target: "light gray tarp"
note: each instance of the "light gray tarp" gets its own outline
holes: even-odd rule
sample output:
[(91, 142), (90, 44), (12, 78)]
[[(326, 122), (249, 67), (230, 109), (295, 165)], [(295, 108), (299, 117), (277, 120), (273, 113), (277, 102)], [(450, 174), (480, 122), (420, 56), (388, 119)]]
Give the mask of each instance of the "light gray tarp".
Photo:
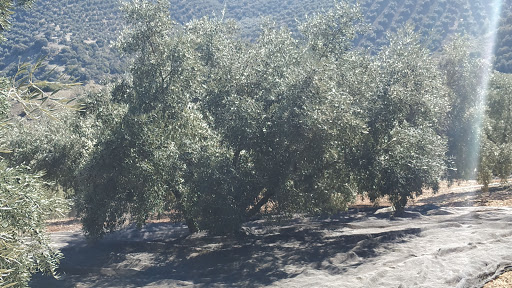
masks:
[(512, 208), (491, 207), (443, 208), (430, 205), (408, 209), (403, 217), (391, 218), (388, 210), (355, 210), (325, 219), (299, 217), (279, 222), (260, 220), (247, 223), (243, 230), (245, 235), (229, 237), (215, 237), (200, 233), (186, 237), (186, 226), (166, 223), (150, 224), (142, 229), (128, 228), (110, 235), (96, 243), (86, 243), (81, 233), (63, 232), (52, 234), (55, 245), (61, 248), (66, 257), (62, 262), (60, 281), (39, 275), (30, 283), (32, 287), (272, 287), (480, 287), (488, 280), (511, 268), (512, 260)]

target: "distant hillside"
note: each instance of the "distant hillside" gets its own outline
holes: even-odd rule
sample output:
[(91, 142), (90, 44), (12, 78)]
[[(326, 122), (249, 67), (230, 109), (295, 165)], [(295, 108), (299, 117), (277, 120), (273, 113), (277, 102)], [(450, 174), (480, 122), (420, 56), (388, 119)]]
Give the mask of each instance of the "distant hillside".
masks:
[(496, 49), (496, 58), (495, 67), (498, 71), (506, 73), (512, 73), (512, 7), (512, 3), (508, 3), (508, 9), (504, 11), (503, 16), (498, 33), (498, 39)]
[[(49, 55), (49, 65), (82, 81), (94, 80), (99, 81), (110, 74), (117, 74), (123, 72), (123, 62), (118, 53), (111, 48), (111, 44), (115, 42), (123, 26), (122, 19), (117, 0), (39, 0), (33, 9), (17, 13), (12, 30), (4, 34), (8, 40), (0, 45), (0, 70), (9, 75), (15, 70), (17, 62), (35, 58), (39, 55)], [(357, 40), (356, 45), (365, 47), (372, 45), (379, 46), (385, 42), (385, 32), (394, 31), (407, 22), (413, 22), (419, 31), (427, 37), (431, 46), (434, 50), (452, 33), (468, 33), (474, 36), (481, 35), (489, 26), (490, 1), (483, 0), (360, 0), (367, 22), (373, 26), (373, 31)], [(236, 19), (242, 25), (244, 37), (253, 38), (257, 33), (261, 17), (271, 17), (280, 24), (288, 26), (292, 31), (296, 31), (296, 24), (307, 16), (328, 9), (333, 5), (333, 0), (239, 0), (235, 1), (213, 0), (171, 0), (172, 6), (171, 15), (178, 23), (185, 23), (194, 18), (215, 14), (220, 17), (225, 6), (225, 18)], [(498, 38), (496, 67), (499, 71), (512, 73), (512, 0), (506, 0), (504, 4), (503, 18)]]
[(57, 66), (57, 71), (66, 73), (80, 79), (82, 81), (93, 79), (98, 80), (105, 74), (112, 73), (119, 73), (123, 70), (119, 55), (108, 46), (116, 39), (121, 26), (120, 17), (117, 1), (91, 0), (84, 1), (72, 0), (39, 0), (32, 9), (25, 11), (19, 11), (15, 14), (12, 30), (4, 34), (8, 40), (0, 46), (0, 69), (4, 69), (9, 74), (16, 69), (18, 62), (37, 57), (39, 55), (49, 55), (51, 67)]

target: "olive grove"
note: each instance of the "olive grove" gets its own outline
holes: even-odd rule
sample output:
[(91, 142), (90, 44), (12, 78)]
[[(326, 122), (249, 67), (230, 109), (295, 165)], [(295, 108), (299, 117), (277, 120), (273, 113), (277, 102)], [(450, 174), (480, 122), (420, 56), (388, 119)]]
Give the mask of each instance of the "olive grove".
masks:
[[(376, 203), (382, 199), (390, 200), (397, 214), (402, 212), (409, 200), (429, 189), (438, 190), (440, 179), (467, 179), (474, 176), (474, 169), (468, 162), (476, 146), (480, 147), (477, 177), (487, 187), (494, 176), (506, 181), (512, 170), (512, 148), (510, 138), (512, 81), (509, 75), (496, 73), (491, 77), (486, 117), (479, 135), (476, 103), (483, 87), (477, 79), (485, 66), (463, 37), (456, 37), (434, 54), (410, 25), (388, 35), (382, 48), (367, 50), (353, 47), (354, 40), (369, 30), (358, 5), (341, 0), (329, 11), (308, 17), (295, 33), (264, 18), (257, 38), (251, 41), (244, 38), (236, 22), (219, 17), (204, 17), (182, 25), (170, 20), (168, 1), (135, 0), (123, 4), (126, 28), (116, 45), (130, 65), (129, 73), (97, 93), (90, 92), (79, 100), (80, 109), (60, 109), (69, 104), (56, 101), (53, 94), (40, 87), (60, 85), (34, 79), (33, 72), (41, 63), (20, 65), (18, 74), (10, 79), (0, 78), (0, 179), (0, 286), (26, 286), (32, 274), (38, 271), (54, 274), (61, 254), (49, 247), (45, 220), (66, 210), (67, 200), (72, 198), (87, 237), (96, 238), (130, 223), (143, 224), (152, 217), (168, 213), (185, 222), (191, 232), (206, 230), (214, 234), (237, 233), (243, 223), (263, 215), (330, 214), (345, 210), (358, 197), (365, 197)], [(0, 11), (11, 11), (15, 1), (0, 1)], [(24, 117), (12, 117), (18, 106)], [(6, 27), (5, 17), (0, 24)]]

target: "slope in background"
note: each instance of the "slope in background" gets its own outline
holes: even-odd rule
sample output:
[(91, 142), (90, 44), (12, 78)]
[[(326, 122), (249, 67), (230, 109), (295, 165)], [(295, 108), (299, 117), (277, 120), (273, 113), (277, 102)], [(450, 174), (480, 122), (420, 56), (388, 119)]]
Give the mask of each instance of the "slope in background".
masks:
[[(97, 82), (110, 75), (122, 73), (124, 69), (123, 60), (111, 46), (116, 40), (123, 26), (122, 17), (117, 0), (40, 0), (33, 9), (18, 12), (13, 20), (13, 29), (4, 34), (8, 40), (0, 45), (0, 69), (4, 74), (12, 75), (20, 61), (29, 61), (41, 55), (49, 55), (49, 67), (65, 73), (83, 82), (93, 80)], [(453, 33), (467, 33), (479, 38), (487, 29), (492, 1), (476, 0), (361, 0), (366, 21), (374, 27), (368, 34), (356, 40), (356, 45), (361, 47), (380, 46), (385, 43), (386, 32), (395, 31), (406, 23), (413, 23), (425, 37), (432, 49), (436, 49)], [(292, 31), (296, 31), (297, 23), (307, 15), (329, 9), (333, 4), (333, 0), (262, 0), (250, 1), (246, 0), (234, 1), (208, 0), (171, 0), (172, 6), (171, 16), (179, 23), (186, 23), (194, 18), (216, 15), (220, 17), (225, 10), (224, 18), (239, 20), (245, 38), (253, 39), (257, 33), (262, 17), (272, 17), (278, 24), (288, 26)], [(501, 72), (512, 73), (512, 0), (505, 0), (496, 50), (496, 69)]]

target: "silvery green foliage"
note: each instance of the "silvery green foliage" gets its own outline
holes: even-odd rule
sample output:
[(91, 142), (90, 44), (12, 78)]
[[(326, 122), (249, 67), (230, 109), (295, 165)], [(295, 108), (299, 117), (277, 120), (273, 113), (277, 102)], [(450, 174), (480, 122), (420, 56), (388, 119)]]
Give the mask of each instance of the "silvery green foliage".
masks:
[[(119, 47), (134, 57), (130, 78), (113, 89), (113, 97), (128, 106), (126, 114), (111, 130), (111, 135), (98, 143), (99, 150), (80, 174), (78, 185), (78, 207), (82, 214), (84, 226), (90, 236), (98, 236), (121, 225), (128, 219), (142, 224), (151, 213), (172, 209), (182, 212), (188, 220), (195, 214), (191, 206), (196, 207), (197, 195), (190, 192), (208, 188), (202, 180), (217, 166), (222, 167), (226, 152), (220, 144), (216, 133), (210, 128), (206, 119), (192, 100), (201, 96), (201, 66), (192, 45), (192, 38), (168, 19), (167, 12), (169, 8), (161, 1), (155, 4), (142, 1), (134, 1), (126, 6), (126, 19), (131, 28), (120, 38)], [(188, 222), (189, 226), (196, 226), (194, 222)]]
[(321, 57), (335, 57), (343, 54), (352, 47), (354, 39), (360, 34), (369, 30), (369, 26), (362, 22), (364, 17), (359, 4), (353, 4), (348, 1), (340, 1), (335, 3), (334, 7), (328, 11), (310, 18), (299, 26), (300, 31), (308, 41), (309, 48), (317, 55)]
[(27, 7), (33, 4), (34, 0), (22, 0), (18, 1), (10, 0), (0, 0), (0, 41), (4, 40), (3, 36), (1, 35), (3, 31), (8, 30), (11, 26), (10, 18), (14, 13), (14, 11), (16, 7)]
[(66, 109), (62, 109), (52, 112), (52, 117), (57, 119), (40, 118), (36, 121), (18, 117), (9, 120), (9, 129), (4, 130), (3, 145), (13, 153), (4, 154), (4, 159), (14, 166), (24, 165), (29, 167), (34, 171), (44, 171), (44, 179), (54, 182), (67, 192), (70, 197), (74, 192), (75, 182), (78, 172), (96, 150), (97, 142), (101, 139), (108, 136), (112, 127), (121, 120), (126, 110), (126, 105), (116, 104), (111, 100), (110, 87), (103, 91), (89, 94), (79, 100), (82, 110), (78, 111)]
[(266, 21), (258, 38), (253, 42), (242, 41), (235, 23), (221, 19), (202, 18), (183, 25), (174, 24), (168, 17), (168, 6), (163, 2), (134, 1), (125, 5), (128, 30), (123, 33), (118, 46), (134, 58), (128, 78), (113, 89), (112, 99), (128, 105), (125, 115), (98, 144), (98, 150), (81, 171), (77, 189), (78, 203), (85, 229), (89, 236), (96, 237), (132, 221), (142, 224), (150, 215), (172, 209), (181, 213), (193, 232), (197, 227), (215, 233), (233, 232), (244, 222), (267, 208), (278, 213), (304, 212), (313, 214), (343, 210), (358, 193), (367, 193), (372, 200), (385, 196), (389, 197), (400, 210), (411, 196), (425, 187), (435, 187), (443, 168), (444, 140), (436, 133), (447, 107), (442, 78), (430, 53), (420, 45), (410, 27), (390, 38), (390, 45), (374, 56), (362, 51), (349, 50), (351, 41), (364, 27), (357, 7), (341, 2), (325, 15), (317, 15), (303, 24), (304, 36), (297, 40), (286, 28), (276, 27), (272, 21)]
[(440, 68), (445, 78), (445, 84), (449, 92), (448, 96), (450, 109), (447, 115), (443, 130), (447, 137), (447, 142), (448, 146), (447, 155), (449, 162), (447, 175), (449, 179), (468, 179), (472, 177), (474, 173), (471, 161), (473, 155), (477, 149), (479, 140), (478, 129), (480, 122), (477, 118), (478, 103), (479, 95), (485, 92), (480, 90), (484, 88), (481, 82), (484, 66), (482, 60), (476, 56), (471, 54), (472, 48), (467, 44), (472, 42), (468, 37), (456, 36), (453, 40), (447, 43), (443, 48), (440, 56)]
[[(19, 138), (25, 137), (25, 141), (31, 141), (28, 135), (17, 135), (16, 125), (7, 118), (9, 114), (10, 105), (2, 105), (0, 113), (2, 124), (0, 128), (0, 144), (2, 148), (2, 154), (0, 154), (0, 286), (17, 287), (26, 287), (32, 274), (38, 272), (48, 273), (55, 276), (55, 270), (61, 257), (60, 253), (51, 247), (46, 230), (46, 220), (53, 216), (61, 214), (66, 210), (68, 202), (54, 195), (53, 184), (43, 180), (43, 173), (34, 173), (29, 167), (22, 165), (14, 165), (4, 157), (14, 154), (10, 145), (13, 135)], [(0, 79), (0, 98), (7, 103), (14, 101), (24, 101), (25, 107), (30, 106), (32, 112), (42, 99), (27, 92), (32, 84), (21, 84), (4, 79)]]
[(483, 132), (481, 136), (479, 167), (478, 168), (478, 180), (484, 184), (484, 190), (488, 189), (488, 186), (493, 177), (498, 177), (505, 183), (512, 172), (512, 134), (510, 130), (512, 126), (512, 78), (508, 75), (495, 72), (491, 79), (487, 105), (486, 118), (483, 124)]
[[(30, 167), (35, 171), (45, 171), (44, 178), (58, 183), (65, 188), (71, 188), (75, 175), (76, 170), (87, 159), (87, 155), (93, 150), (93, 143), (91, 135), (85, 135), (88, 129), (80, 129), (85, 122), (79, 122), (74, 115), (69, 115), (61, 114), (58, 121), (53, 120), (47, 121), (43, 120), (29, 122), (25, 120), (16, 119), (11, 121), (11, 127), (6, 133), (6, 145), (12, 152), (5, 155), (5, 159), (12, 165), (26, 165)], [(79, 128), (82, 133), (76, 133)]]
[(373, 68), (377, 72), (367, 73), (373, 78), (367, 78), (359, 85), (367, 85), (375, 89), (368, 94), (363, 105), (363, 116), (366, 120), (367, 133), (357, 152), (359, 174), (364, 176), (360, 181), (360, 188), (373, 201), (383, 196), (388, 196), (397, 211), (403, 209), (409, 198), (421, 193), (423, 188), (437, 189), (439, 180), (444, 170), (444, 159), (445, 145), (444, 140), (438, 133), (446, 112), (449, 108), (441, 74), (437, 68), (437, 64), (428, 50), (421, 45), (418, 36), (414, 34), (412, 27), (405, 27), (396, 34), (389, 36), (389, 44), (376, 56)]
[(57, 266), (62, 255), (56, 250), (50, 246), (50, 241), (46, 232), (46, 220), (65, 211), (67, 207), (67, 202), (54, 196), (51, 189), (52, 184), (44, 182), (41, 174), (34, 174), (26, 167), (7, 167), (5, 161), (0, 161), (0, 282), (0, 286), (25, 287), (33, 273), (42, 272), (55, 276)]

